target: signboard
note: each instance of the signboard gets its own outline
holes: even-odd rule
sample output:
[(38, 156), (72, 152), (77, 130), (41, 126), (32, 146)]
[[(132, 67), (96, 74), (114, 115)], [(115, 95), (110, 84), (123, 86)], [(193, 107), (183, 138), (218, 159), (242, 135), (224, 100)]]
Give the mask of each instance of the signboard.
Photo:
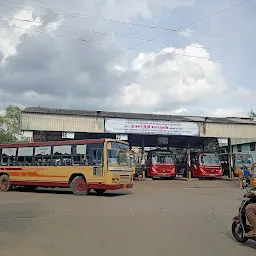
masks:
[(168, 145), (169, 141), (168, 142), (168, 137), (158, 137), (158, 144), (164, 145)]
[(75, 135), (75, 133), (71, 132), (62, 132), (62, 138), (65, 139), (74, 139)]
[(117, 134), (116, 137), (117, 140), (121, 140), (125, 141), (128, 140), (128, 135), (126, 134)]
[(129, 119), (125, 119), (105, 118), (105, 132), (108, 133), (131, 134), (140, 134), (157, 135), (155, 134), (162, 135), (180, 135), (195, 136), (199, 136), (199, 126), (197, 123), (189, 122), (180, 122), (158, 121), (137, 120)]
[(228, 139), (219, 138), (218, 141), (219, 144), (228, 144)]

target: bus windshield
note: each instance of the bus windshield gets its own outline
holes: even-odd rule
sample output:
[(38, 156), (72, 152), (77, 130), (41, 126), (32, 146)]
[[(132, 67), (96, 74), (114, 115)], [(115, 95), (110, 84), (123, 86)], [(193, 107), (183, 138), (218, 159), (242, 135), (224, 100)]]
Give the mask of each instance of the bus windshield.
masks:
[(218, 156), (219, 155), (213, 154), (202, 154), (200, 157), (200, 163), (206, 165), (220, 165), (220, 160)]
[(159, 153), (152, 156), (152, 163), (155, 164), (174, 164), (174, 158), (169, 154)]
[(252, 155), (250, 154), (235, 154), (235, 163), (238, 165), (244, 165), (248, 164), (251, 165), (252, 163)]
[(127, 166), (131, 167), (131, 160), (129, 146), (125, 144), (117, 142), (109, 142), (107, 148), (108, 146), (108, 166), (110, 167)]

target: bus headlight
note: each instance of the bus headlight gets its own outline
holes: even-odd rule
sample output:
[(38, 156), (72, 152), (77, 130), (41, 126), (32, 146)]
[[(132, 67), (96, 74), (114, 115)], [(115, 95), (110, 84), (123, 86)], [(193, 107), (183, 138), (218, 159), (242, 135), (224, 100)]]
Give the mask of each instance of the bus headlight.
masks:
[(119, 183), (119, 179), (117, 178), (112, 178), (112, 182), (115, 183)]

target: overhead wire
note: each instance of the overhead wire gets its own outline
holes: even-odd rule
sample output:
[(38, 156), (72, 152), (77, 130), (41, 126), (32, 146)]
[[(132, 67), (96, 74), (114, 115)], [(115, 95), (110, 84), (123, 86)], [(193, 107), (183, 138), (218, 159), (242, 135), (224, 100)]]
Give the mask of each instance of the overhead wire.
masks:
[[(86, 43), (91, 43), (95, 44), (96, 43), (99, 45), (107, 47), (114, 47), (124, 51), (143, 51), (143, 49), (131, 47), (124, 47), (120, 45), (115, 44), (111, 44), (101, 43), (90, 40), (89, 40), (82, 38), (74, 37), (63, 35), (57, 34), (51, 34), (51, 36), (55, 37), (59, 37), (71, 39)], [(203, 56), (190, 55), (181, 53), (166, 51), (161, 51), (147, 50), (151, 53), (162, 54), (168, 54), (176, 56), (180, 56), (192, 58), (205, 59), (212, 61), (223, 60), (223, 58), (214, 58), (214, 59), (209, 57)], [(37, 30), (26, 28), (21, 27), (17, 26), (12, 27), (15, 28), (30, 31), (44, 34), (49, 35), (49, 33), (41, 30)], [(230, 60), (229, 61), (239, 62), (243, 62), (245, 61), (235, 60)], [(1, 24), (0, 22), (0, 26), (6, 26), (6, 24)]]
[[(68, 28), (69, 30), (88, 31), (92, 33), (103, 35), (118, 37), (120, 37), (130, 39), (134, 39), (144, 41), (145, 39), (146, 38), (138, 37), (134, 37), (122, 35), (114, 33), (110, 33), (82, 28), (73, 27), (56, 24), (52, 24), (51, 27), (57, 27)], [(0, 18), (17, 21), (24, 22), (32, 23), (40, 25), (44, 25), (44, 23), (40, 21), (34, 20), (24, 19), (16, 18), (0, 15)], [(224, 49), (207, 47), (208, 50), (224, 51), (231, 52), (241, 52), (251, 54), (251, 52), (247, 52), (242, 50), (234, 49)], [(188, 45), (185, 47), (202, 49), (205, 47), (194, 45)], [(159, 41), (159, 43), (169, 43), (166, 41)]]
[[(144, 38), (139, 37), (135, 37), (123, 35), (118, 34), (114, 33), (110, 33), (99, 31), (83, 28), (74, 27), (61, 25), (59, 24), (51, 24), (52, 27), (59, 27), (66, 28), (70, 30), (84, 31), (88, 31), (96, 34), (107, 35), (111, 36), (127, 38), (129, 39), (144, 40)], [(41, 25), (44, 25), (44, 23), (40, 21), (34, 20), (24, 19), (16, 18), (0, 15), (0, 18), (11, 20), (24, 22), (33, 23)]]
[[(218, 11), (204, 17), (192, 22), (182, 26), (180, 28), (176, 29), (178, 31), (193, 25), (195, 24), (203, 21), (213, 17), (230, 10), (241, 5), (249, 2), (253, 0), (243, 0), (243, 1), (233, 5), (229, 7)], [(134, 47), (138, 47), (139, 46), (156, 40), (165, 36), (166, 36), (166, 33), (161, 35), (150, 39), (145, 41), (142, 43), (134, 45)]]
[[(208, 33), (200, 32), (202, 33), (192, 31), (188, 31), (180, 29), (166, 28), (168, 27), (153, 26), (136, 23), (124, 21), (105, 18), (96, 16), (92, 16), (84, 14), (74, 13), (76, 12), (70, 12), (53, 8), (44, 7), (36, 5), (33, 5), (16, 1), (8, 0), (3, 0), (5, 1), (18, 4), (23, 5), (22, 9), (34, 11), (33, 7), (34, 9), (35, 8), (43, 9), (43, 12), (59, 12), (72, 17), (77, 18), (87, 19), (101, 21), (99, 22), (115, 23), (123, 25), (127, 25), (145, 28), (162, 30), (165, 31), (177, 33), (187, 33), (193, 35), (211, 37), (215, 37), (219, 39), (229, 38), (232, 39), (238, 39), (251, 40), (250, 38), (246, 37), (239, 37), (231, 35), (216, 34)], [(7, 5), (7, 4), (0, 3), (0, 6), (4, 6), (8, 7), (12, 9), (21, 10), (21, 8), (21, 7)], [(158, 38), (150, 39), (145, 41), (145, 43), (151, 40), (156, 41), (159, 37)], [(23, 6), (27, 6), (31, 7), (33, 8), (29, 8)], [(250, 1), (252, 0), (248, 0), (246, 1)]]

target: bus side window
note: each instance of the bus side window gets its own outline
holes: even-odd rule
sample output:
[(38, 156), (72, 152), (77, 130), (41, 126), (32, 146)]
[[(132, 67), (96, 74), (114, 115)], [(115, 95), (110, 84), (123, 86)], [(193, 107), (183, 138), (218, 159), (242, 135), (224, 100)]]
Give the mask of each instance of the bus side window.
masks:
[(83, 145), (73, 145), (72, 152), (72, 165), (75, 165), (88, 166), (89, 160), (89, 155), (87, 155), (87, 145), (85, 144), (81, 144)]
[(38, 166), (43, 165), (41, 166), (45, 166), (52, 165), (51, 148), (51, 146), (46, 146), (44, 147), (35, 147), (33, 163), (33, 165)]
[(71, 154), (71, 145), (65, 145), (61, 146), (54, 146), (53, 154), (54, 152), (53, 159), (54, 165), (71, 165), (71, 159), (72, 161)]
[(103, 164), (103, 150), (101, 149), (91, 149), (91, 163), (93, 166), (98, 165), (102, 166)]
[(32, 147), (20, 147), (22, 148), (18, 148), (17, 160), (16, 165), (26, 166), (30, 166), (33, 160), (33, 154), (34, 148)]
[(2, 155), (1, 160), (1, 165), (5, 165), (3, 166), (9, 165), (9, 157), (5, 155)]
[(15, 160), (17, 152), (17, 148), (3, 148), (0, 155), (1, 157), (0, 162), (1, 160), (1, 165), (6, 166), (10, 165), (11, 166), (15, 165)]

